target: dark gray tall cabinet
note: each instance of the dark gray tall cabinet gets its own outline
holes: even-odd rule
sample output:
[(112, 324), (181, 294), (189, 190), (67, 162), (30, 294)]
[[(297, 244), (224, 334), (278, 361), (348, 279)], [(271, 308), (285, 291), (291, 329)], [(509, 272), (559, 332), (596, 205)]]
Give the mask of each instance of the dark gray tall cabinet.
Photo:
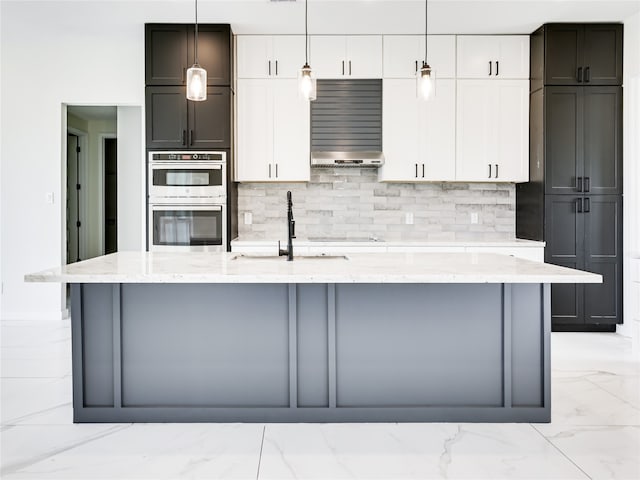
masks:
[(622, 322), (622, 24), (546, 24), (531, 34), (530, 149), (530, 182), (516, 185), (516, 233), (518, 238), (546, 241), (545, 262), (600, 273), (604, 280), (603, 284), (583, 285), (552, 285), (552, 323), (554, 331), (615, 331), (615, 325)]

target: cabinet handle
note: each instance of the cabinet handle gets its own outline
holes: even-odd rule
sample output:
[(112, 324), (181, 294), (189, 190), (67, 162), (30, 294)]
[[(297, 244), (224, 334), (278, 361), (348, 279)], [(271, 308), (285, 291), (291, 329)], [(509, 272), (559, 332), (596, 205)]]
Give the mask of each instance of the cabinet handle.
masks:
[(425, 165), (423, 162), (422, 167), (422, 178), (425, 178)]
[(186, 130), (183, 129), (182, 132), (182, 145), (185, 146), (186, 146)]
[(583, 211), (582, 204), (582, 200), (583, 199), (579, 198), (575, 200), (576, 202), (576, 209), (577, 213), (582, 213)]
[(349, 65), (349, 75), (353, 74), (352, 73), (351, 65), (351, 61), (350, 59), (348, 63)]
[(583, 177), (579, 176), (581, 177), (577, 177), (576, 184), (576, 190), (579, 192), (583, 192)]
[(275, 75), (278, 76), (278, 62), (276, 59), (275, 64)]
[(418, 165), (416, 162), (415, 167), (415, 178), (418, 178)]
[(585, 177), (585, 185), (584, 192), (590, 192), (590, 177)]
[(345, 73), (345, 63), (343, 59), (342, 64), (342, 75), (346, 74)]
[(492, 166), (491, 164), (487, 164), (489, 165), (489, 173), (488, 178), (492, 178)]
[(189, 145), (193, 146), (193, 130), (189, 130)]
[(583, 69), (582, 67), (578, 67), (577, 72), (576, 79), (578, 83), (581, 83), (583, 80)]
[(495, 178), (497, 179), (499, 174), (498, 173), (498, 166), (499, 168), (498, 164), (495, 164)]
[(268, 75), (271, 76), (271, 60), (269, 60), (268, 63)]
[(586, 83), (590, 82), (590, 67), (586, 67), (585, 70), (585, 81)]
[(590, 197), (589, 199), (588, 197), (584, 199), (584, 212), (586, 213), (590, 213)]
[(489, 76), (493, 75), (492, 74), (492, 61), (489, 61)]
[(278, 178), (278, 165), (276, 162), (275, 167), (275, 178)]
[(182, 72), (182, 74), (181, 83), (184, 84), (186, 80), (185, 81), (186, 73), (186, 67), (183, 67)]
[(415, 64), (415, 71), (417, 74), (418, 68), (418, 62), (416, 59)]
[(271, 164), (269, 164), (268, 167), (268, 177), (271, 178)]
[(496, 71), (495, 75), (498, 76), (499, 74), (499, 61), (496, 61)]

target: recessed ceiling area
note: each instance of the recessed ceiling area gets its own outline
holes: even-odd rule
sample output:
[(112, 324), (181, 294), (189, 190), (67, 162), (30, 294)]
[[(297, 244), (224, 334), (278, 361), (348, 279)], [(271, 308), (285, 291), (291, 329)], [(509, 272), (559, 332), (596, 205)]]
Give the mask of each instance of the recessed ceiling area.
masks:
[(115, 120), (117, 116), (117, 108), (114, 106), (77, 106), (69, 105), (66, 112), (87, 121)]

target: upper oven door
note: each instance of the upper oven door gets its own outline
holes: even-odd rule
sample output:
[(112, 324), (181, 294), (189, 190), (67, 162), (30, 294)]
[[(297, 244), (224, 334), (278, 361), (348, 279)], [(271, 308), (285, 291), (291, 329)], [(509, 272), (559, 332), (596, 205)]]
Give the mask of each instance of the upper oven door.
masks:
[(154, 198), (193, 198), (197, 197), (201, 198), (222, 197), (226, 196), (226, 164), (222, 162), (151, 162), (149, 166), (149, 197)]

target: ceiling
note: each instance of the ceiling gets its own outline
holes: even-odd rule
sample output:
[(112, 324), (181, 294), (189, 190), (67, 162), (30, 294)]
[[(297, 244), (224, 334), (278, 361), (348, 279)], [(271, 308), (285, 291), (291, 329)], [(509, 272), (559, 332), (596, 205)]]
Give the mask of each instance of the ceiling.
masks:
[(75, 116), (87, 121), (92, 121), (115, 120), (117, 117), (117, 108), (114, 106), (81, 106), (69, 105), (67, 108), (67, 113), (73, 114)]

